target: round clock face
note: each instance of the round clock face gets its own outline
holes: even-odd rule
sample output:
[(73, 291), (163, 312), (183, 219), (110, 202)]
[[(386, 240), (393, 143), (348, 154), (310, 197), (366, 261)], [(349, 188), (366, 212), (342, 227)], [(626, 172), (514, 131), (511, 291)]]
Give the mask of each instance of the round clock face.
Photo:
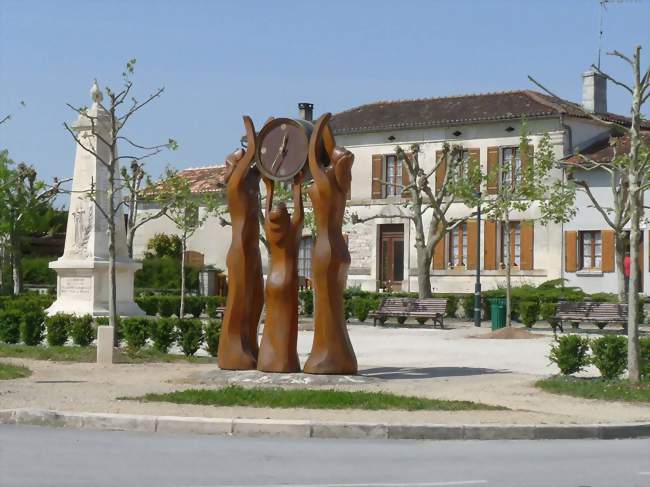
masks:
[(290, 180), (303, 168), (307, 160), (309, 142), (307, 128), (298, 121), (286, 118), (278, 118), (270, 121), (263, 127), (259, 134), (257, 161), (258, 167), (263, 174), (271, 179), (278, 181)]

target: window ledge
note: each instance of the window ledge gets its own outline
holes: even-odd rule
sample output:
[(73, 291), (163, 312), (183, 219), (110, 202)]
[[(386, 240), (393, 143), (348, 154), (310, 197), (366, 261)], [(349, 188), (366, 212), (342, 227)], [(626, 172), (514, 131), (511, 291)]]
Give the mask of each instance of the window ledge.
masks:
[(593, 277), (602, 277), (604, 274), (604, 272), (600, 270), (580, 270), (576, 272), (576, 276)]

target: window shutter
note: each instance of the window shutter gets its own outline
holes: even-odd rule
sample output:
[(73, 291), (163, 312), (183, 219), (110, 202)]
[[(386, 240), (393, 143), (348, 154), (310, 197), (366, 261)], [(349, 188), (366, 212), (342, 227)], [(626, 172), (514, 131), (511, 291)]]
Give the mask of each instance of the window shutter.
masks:
[(577, 245), (578, 237), (577, 231), (565, 231), (565, 272), (576, 272), (577, 268)]
[(520, 270), (530, 270), (534, 269), (534, 220), (526, 220), (521, 222), (520, 230), (521, 232), (520, 242), (521, 246), (521, 255)]
[(381, 199), (383, 195), (382, 194), (382, 184), (381, 180), (382, 176), (383, 155), (379, 154), (373, 154), (372, 157), (372, 186), (371, 184), (372, 191), (371, 195), (372, 199)]
[[(402, 161), (402, 185), (406, 187), (410, 184), (410, 175), (407, 163), (404, 161)], [(402, 192), (402, 197), (408, 199), (411, 197), (411, 190), (407, 190)]]
[(445, 234), (438, 243), (434, 246), (433, 257), (433, 270), (442, 270), (446, 269), (445, 260), (445, 241), (447, 236), (445, 232)]
[(499, 147), (488, 147), (487, 158), (487, 194), (494, 194), (498, 193), (498, 176), (499, 154)]
[(615, 272), (615, 232), (612, 230), (602, 230), (602, 261), (601, 268), (602, 272)]
[(467, 251), (466, 262), (468, 270), (475, 270), (477, 265), (476, 260), (476, 251), (477, 229), (477, 220), (467, 220)]
[(447, 162), (444, 157), (444, 151), (436, 151), (436, 164), (440, 163), (439, 164), (436, 170), (435, 181), (435, 186), (436, 192), (440, 191), (443, 185), (445, 177), (446, 171)]
[[(472, 170), (472, 172), (476, 171), (477, 166), (480, 170), (480, 149), (476, 148), (472, 149), (468, 149), (468, 153)], [(480, 190), (480, 182), (479, 182), (476, 187), (476, 191)]]
[(497, 222), (493, 220), (485, 220), (484, 227), (484, 270), (497, 270)]

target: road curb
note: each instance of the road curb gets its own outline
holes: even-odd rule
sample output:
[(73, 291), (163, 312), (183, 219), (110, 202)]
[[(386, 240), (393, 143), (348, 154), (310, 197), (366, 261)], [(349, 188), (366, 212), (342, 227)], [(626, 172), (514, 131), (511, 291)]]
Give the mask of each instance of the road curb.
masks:
[(563, 425), (559, 424), (525, 425), (482, 425), (400, 424), (349, 422), (327, 422), (304, 420), (290, 420), (156, 416), (121, 414), (72, 412), (23, 408), (17, 409), (0, 410), (0, 424), (25, 425), (122, 431), (173, 433), (185, 433), (250, 437), (378, 439), (425, 440), (491, 440), (614, 439), (650, 438), (650, 423)]

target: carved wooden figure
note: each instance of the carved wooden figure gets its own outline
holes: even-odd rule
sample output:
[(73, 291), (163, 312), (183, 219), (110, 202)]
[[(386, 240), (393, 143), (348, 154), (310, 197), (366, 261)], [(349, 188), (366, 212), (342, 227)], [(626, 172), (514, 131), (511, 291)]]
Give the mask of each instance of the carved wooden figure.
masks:
[(260, 226), (258, 217), (260, 209), (259, 194), (260, 172), (252, 165), (256, 151), (255, 131), (252, 121), (248, 116), (244, 118), (248, 144), (245, 152), (239, 149), (228, 157), (226, 163), (229, 167), (226, 185), (226, 192), (232, 227), (232, 240), (227, 257), (228, 275), (229, 279), (227, 300), (218, 351), (218, 363), (220, 368), (236, 370), (255, 369), (257, 365), (258, 349), (257, 336), (260, 316), (264, 303), (263, 277), (259, 241)]
[[(314, 339), (310, 355), (304, 366), (304, 372), (315, 374), (355, 374), (357, 370), (357, 360), (348, 335), (344, 313), (343, 292), (345, 288), (350, 260), (348, 249), (342, 233), (342, 229), (346, 198), (351, 184), (351, 168), (354, 158), (353, 154), (343, 148), (335, 147), (334, 139), (328, 124), (331, 114), (325, 114), (317, 122), (310, 139), (308, 161), (313, 180), (309, 193), (314, 210), (317, 235), (313, 251), (312, 264), (312, 272), (314, 291)], [(324, 146), (324, 153), (319, 148)]]
[(299, 372), (300, 366), (297, 351), (298, 321), (298, 256), (303, 227), (304, 213), (301, 190), (302, 174), (298, 174), (293, 180), (293, 214), (290, 216), (285, 203), (280, 203), (273, 206), (274, 181), (263, 176), (266, 187), (266, 214), (264, 226), (270, 254), (270, 267), (266, 282), (266, 317), (258, 361), (258, 370), (269, 372)]

